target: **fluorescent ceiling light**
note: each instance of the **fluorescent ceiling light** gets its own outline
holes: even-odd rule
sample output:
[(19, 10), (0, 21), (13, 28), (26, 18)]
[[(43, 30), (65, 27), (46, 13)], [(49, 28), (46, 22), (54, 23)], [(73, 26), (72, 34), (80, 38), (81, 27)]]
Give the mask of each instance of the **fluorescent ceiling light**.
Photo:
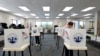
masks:
[(45, 17), (48, 18), (50, 17)]
[(34, 18), (38, 18), (40, 17), (36, 17)]
[(24, 11), (31, 11), (26, 7), (24, 6), (20, 6), (18, 7)]
[(24, 15), (18, 14), (14, 14), (18, 16), (22, 16)]
[(79, 14), (74, 13), (76, 14), (72, 14), (71, 16), (77, 16)]
[(50, 11), (50, 7), (48, 6), (44, 6), (43, 9), (43, 11)]
[(92, 18), (90, 17), (84, 17), (87, 18)]
[(89, 16), (93, 14), (84, 14), (86, 15), (82, 15), (85, 16)]
[(45, 16), (50, 16), (50, 14), (45, 14)]
[(7, 8), (0, 7), (0, 10), (5, 11), (11, 11), (7, 9), (5, 9)]
[(57, 16), (63, 16), (65, 14), (62, 13)]
[(35, 14), (31, 14), (29, 15), (36, 16), (36, 14)]
[(64, 7), (66, 8), (62, 11), (69, 11), (74, 7)]
[(59, 18), (61, 17), (57, 17), (55, 18)]
[(86, 12), (94, 9), (97, 7), (89, 7), (87, 8), (82, 10), (82, 12)]

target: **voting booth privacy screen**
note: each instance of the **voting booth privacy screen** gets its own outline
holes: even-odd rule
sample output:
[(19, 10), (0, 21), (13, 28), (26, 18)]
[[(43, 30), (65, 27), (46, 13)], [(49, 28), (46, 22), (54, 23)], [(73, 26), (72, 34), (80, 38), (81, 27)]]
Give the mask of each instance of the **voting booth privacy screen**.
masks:
[(40, 36), (40, 28), (36, 27), (32, 27), (32, 32), (31, 30), (32, 35), (30, 36)]
[(62, 36), (63, 28), (62, 27), (58, 27), (58, 36)]
[(30, 41), (29, 36), (29, 30), (27, 29), (5, 29), (4, 32), (5, 35), (4, 36), (5, 48), (19, 48), (26, 44), (29, 44), (29, 39)]
[(55, 33), (58, 33), (59, 27), (56, 27), (55, 29)]
[(86, 30), (84, 29), (65, 29), (64, 32), (64, 42), (69, 46), (74, 47), (78, 47), (76, 48), (81, 47), (86, 47)]
[(43, 32), (43, 28), (41, 27), (39, 27), (40, 32)]

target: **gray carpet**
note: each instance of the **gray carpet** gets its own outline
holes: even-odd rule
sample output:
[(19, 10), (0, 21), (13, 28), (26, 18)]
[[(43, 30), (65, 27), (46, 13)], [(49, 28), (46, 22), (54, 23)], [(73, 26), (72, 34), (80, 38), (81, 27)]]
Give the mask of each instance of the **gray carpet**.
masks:
[[(46, 34), (45, 33), (44, 38), (40, 39), (42, 40), (42, 46), (40, 51), (40, 47), (36, 46), (35, 45), (35, 40), (33, 36), (32, 40), (33, 46), (31, 46), (32, 54), (32, 56), (61, 56), (62, 54), (63, 45), (63, 41), (60, 37), (60, 42), (59, 40), (60, 45), (59, 49), (57, 49), (56, 44), (56, 39), (54, 39), (54, 35), (52, 34)], [(88, 52), (89, 56), (100, 56), (100, 49), (98, 49), (92, 46), (87, 44), (88, 48)], [(27, 48), (24, 52), (24, 56), (29, 56), (29, 49)], [(85, 56), (85, 52), (84, 51), (80, 51), (80, 56)], [(2, 56), (2, 48), (0, 48), (0, 56)], [(17, 52), (17, 56), (21, 56), (21, 52)], [(74, 51), (74, 56), (77, 56), (77, 51)], [(14, 56), (12, 51), (11, 55), (12, 53), (12, 56)], [(8, 53), (6, 53), (6, 56), (8, 56)]]

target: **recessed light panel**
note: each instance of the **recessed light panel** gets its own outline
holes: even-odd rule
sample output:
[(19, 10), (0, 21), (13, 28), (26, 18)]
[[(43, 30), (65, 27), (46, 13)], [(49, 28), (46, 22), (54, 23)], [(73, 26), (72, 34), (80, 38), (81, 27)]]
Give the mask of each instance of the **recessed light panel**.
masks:
[(66, 8), (62, 11), (69, 11), (74, 7), (64, 7)]
[(50, 11), (50, 7), (48, 6), (44, 6), (43, 9), (43, 11)]
[(26, 7), (24, 6), (20, 6), (18, 7), (24, 11), (31, 11)]
[(82, 12), (86, 12), (94, 9), (97, 7), (90, 7), (83, 9)]

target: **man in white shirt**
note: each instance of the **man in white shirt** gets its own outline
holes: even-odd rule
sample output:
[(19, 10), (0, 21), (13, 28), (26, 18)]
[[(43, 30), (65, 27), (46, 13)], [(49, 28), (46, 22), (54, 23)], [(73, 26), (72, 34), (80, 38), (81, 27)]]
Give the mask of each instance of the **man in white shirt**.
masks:
[[(64, 46), (65, 52), (65, 56), (69, 56), (69, 52), (70, 54), (70, 56), (73, 56), (73, 50), (68, 50), (67, 47)], [(71, 22), (67, 22), (69, 23), (62, 28), (67, 29), (65, 28), (69, 29), (74, 29), (73, 24), (75, 23)], [(64, 33), (63, 31), (63, 35), (64, 37)]]

